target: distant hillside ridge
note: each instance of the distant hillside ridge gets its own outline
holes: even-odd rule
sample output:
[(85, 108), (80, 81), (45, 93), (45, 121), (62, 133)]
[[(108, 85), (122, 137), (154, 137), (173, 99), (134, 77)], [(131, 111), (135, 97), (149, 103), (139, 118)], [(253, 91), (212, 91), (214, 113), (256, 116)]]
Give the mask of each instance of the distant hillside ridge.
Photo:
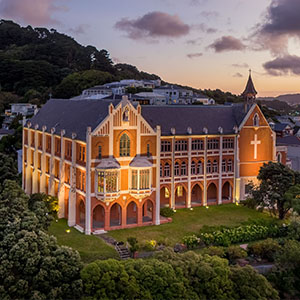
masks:
[(292, 106), (300, 104), (300, 93), (295, 93), (297, 94), (288, 94), (280, 95), (276, 97), (259, 97), (258, 100), (268, 101), (277, 100), (285, 102)]

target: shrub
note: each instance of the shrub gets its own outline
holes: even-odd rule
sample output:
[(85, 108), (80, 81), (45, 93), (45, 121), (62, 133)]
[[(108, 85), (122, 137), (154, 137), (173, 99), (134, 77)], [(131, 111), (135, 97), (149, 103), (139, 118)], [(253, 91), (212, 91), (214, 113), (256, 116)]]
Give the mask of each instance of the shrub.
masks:
[(249, 208), (254, 209), (257, 207), (257, 203), (255, 199), (251, 198), (247, 198), (246, 200), (241, 201), (241, 204)]
[(161, 208), (160, 211), (160, 215), (164, 217), (171, 217), (175, 214), (174, 213), (173, 209), (172, 209), (168, 207), (163, 207), (165, 208)]
[(130, 252), (132, 253), (136, 253), (134, 252), (138, 251), (139, 247), (137, 239), (134, 237), (128, 237), (127, 240), (130, 246)]
[(298, 240), (299, 242), (300, 238), (300, 222), (298, 222), (294, 220), (294, 221), (291, 222), (290, 225), (285, 227), (287, 235), (286, 233), (286, 235), (288, 239)]
[(148, 251), (154, 251), (156, 249), (157, 243), (155, 240), (151, 240), (149, 241), (145, 241), (142, 246), (143, 250)]
[(226, 252), (226, 258), (231, 262), (232, 262), (237, 259), (246, 258), (247, 256), (247, 252), (239, 246), (231, 246), (227, 248), (225, 252)]
[(206, 254), (212, 256), (226, 257), (225, 256), (225, 251), (223, 247), (209, 246), (211, 247), (208, 247), (201, 249), (201, 254)]
[(192, 236), (187, 236), (183, 237), (183, 242), (187, 247), (188, 249), (192, 249), (196, 248), (199, 244), (200, 243), (200, 239), (195, 235), (190, 235)]
[(248, 247), (249, 254), (253, 254), (255, 256), (262, 258), (262, 259), (266, 259), (270, 261), (274, 261), (274, 258), (276, 254), (281, 248), (281, 247), (278, 242), (274, 240), (269, 238), (270, 239), (265, 239), (267, 240), (257, 242), (250, 245)]

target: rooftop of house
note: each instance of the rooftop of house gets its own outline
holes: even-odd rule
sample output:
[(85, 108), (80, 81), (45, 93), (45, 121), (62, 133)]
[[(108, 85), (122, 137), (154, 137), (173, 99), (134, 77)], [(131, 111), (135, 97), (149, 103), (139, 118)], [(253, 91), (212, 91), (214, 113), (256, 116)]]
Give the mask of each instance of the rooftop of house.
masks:
[(277, 138), (276, 141), (276, 145), (280, 145), (291, 146), (293, 145), (300, 146), (300, 139), (298, 137), (294, 136), (285, 136), (287, 137)]
[(274, 127), (274, 131), (276, 132), (280, 132), (287, 129), (288, 128), (290, 128), (290, 125), (286, 123), (275, 123)]

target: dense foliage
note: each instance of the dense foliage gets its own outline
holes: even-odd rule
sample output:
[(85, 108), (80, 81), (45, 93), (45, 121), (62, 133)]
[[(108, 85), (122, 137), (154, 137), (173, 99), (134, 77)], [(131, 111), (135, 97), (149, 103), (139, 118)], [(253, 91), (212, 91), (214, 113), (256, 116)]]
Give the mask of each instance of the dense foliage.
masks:
[(160, 209), (160, 215), (166, 217), (172, 217), (174, 214), (174, 210), (168, 207), (164, 207)]
[[(3, 184), (6, 179), (11, 180), (18, 181), (19, 178), (18, 173), (17, 164), (14, 158), (5, 154), (1, 153), (1, 150), (0, 153), (0, 186)], [(0, 140), (0, 144), (1, 146), (1, 142)]]
[(43, 231), (45, 225), (37, 215), (32, 211), (28, 207), (29, 198), (18, 185), (15, 181), (5, 180), (0, 196), (0, 299), (75, 299), (79, 298), (81, 294), (82, 284), (80, 277), (81, 262), (78, 252), (63, 246), (58, 246), (56, 239), (50, 236)]
[[(230, 267), (227, 260), (214, 256), (215, 257), (198, 255), (193, 252), (189, 252), (181, 254), (176, 254), (171, 249), (167, 249), (156, 254), (156, 259), (140, 260), (116, 261), (117, 260), (97, 261), (86, 266), (81, 273), (84, 285), (84, 292), (86, 297), (101, 299), (278, 299), (277, 293), (263, 276), (254, 271), (251, 267), (244, 268), (234, 267)], [(239, 282), (243, 282), (242, 287)]]

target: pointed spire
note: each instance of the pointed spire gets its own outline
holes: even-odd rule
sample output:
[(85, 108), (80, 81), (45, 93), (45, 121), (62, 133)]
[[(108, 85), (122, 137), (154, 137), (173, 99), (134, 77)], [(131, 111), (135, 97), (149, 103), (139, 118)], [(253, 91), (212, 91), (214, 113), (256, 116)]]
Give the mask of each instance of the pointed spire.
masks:
[(249, 71), (249, 76), (247, 84), (245, 89), (243, 93), (241, 94), (244, 96), (246, 96), (250, 94), (250, 95), (255, 96), (257, 94), (257, 90), (256, 92), (252, 79), (251, 74), (251, 68)]

